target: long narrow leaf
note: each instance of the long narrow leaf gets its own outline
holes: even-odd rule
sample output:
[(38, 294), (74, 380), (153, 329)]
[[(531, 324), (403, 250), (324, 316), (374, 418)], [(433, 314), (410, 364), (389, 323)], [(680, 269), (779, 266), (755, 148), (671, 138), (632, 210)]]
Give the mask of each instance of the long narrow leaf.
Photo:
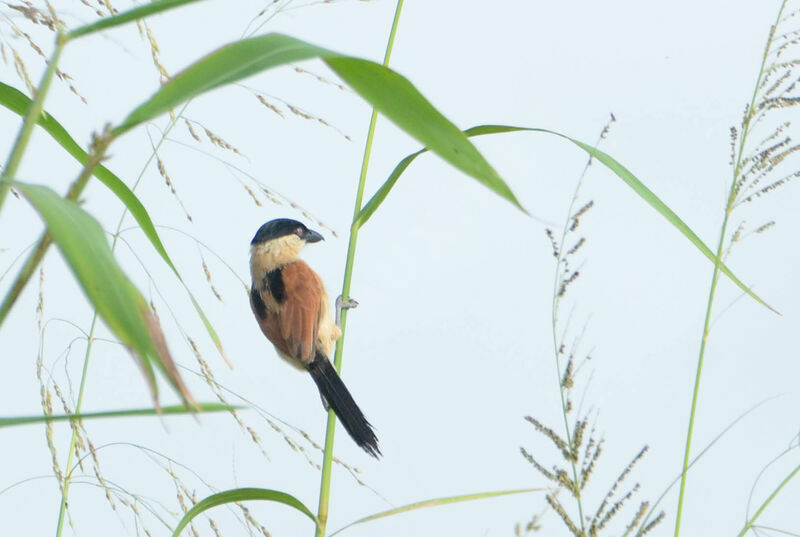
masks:
[(479, 493), (447, 497), (440, 498), (417, 502), (400, 507), (377, 513), (357, 520), (337, 530), (329, 535), (332, 537), (348, 528), (358, 524), (419, 509), (476, 500), (508, 495), (524, 493), (544, 491), (548, 489), (534, 488), (522, 489)]
[(291, 507), (304, 514), (316, 524), (317, 520), (313, 514), (300, 500), (289, 494), (275, 490), (255, 488), (238, 488), (214, 494), (202, 500), (193, 506), (183, 517), (173, 531), (172, 537), (178, 537), (190, 522), (201, 513), (209, 509), (220, 505), (242, 501), (257, 500), (278, 502)]
[(191, 3), (196, 2), (200, 0), (154, 0), (147, 4), (113, 16), (101, 19), (94, 23), (80, 27), (66, 34), (68, 39), (73, 39), (124, 24), (136, 20)]
[(353, 224), (360, 229), (369, 219), (383, 202), (402, 174), (418, 156), (426, 152), (428, 149), (422, 149), (409, 155), (400, 161), (394, 169), (387, 180), (381, 186), (367, 203), (363, 207), (355, 219)]
[(8, 417), (0, 417), (0, 427), (5, 427), (47, 422), (68, 421), (73, 421), (102, 418), (133, 417), (155, 415), (177, 415), (201, 412), (207, 413), (236, 410), (240, 407), (216, 403), (199, 403), (194, 406), (176, 405), (163, 407), (159, 409), (135, 409), (97, 412), (63, 415), (47, 415)]
[(270, 34), (234, 42), (214, 51), (176, 75), (149, 99), (130, 113), (125, 120), (112, 131), (114, 135), (120, 135), (140, 124), (156, 117), (200, 94), (278, 66), (315, 58), (321, 59), (370, 104), (398, 126), (446, 161), (483, 184), (524, 211), (521, 205), (509, 187), (462, 132), (436, 109), (407, 79), (381, 64), (340, 54), (282, 34)]
[(126, 276), (115, 260), (107, 242), (105, 234), (97, 221), (74, 202), (62, 198), (48, 187), (23, 183), (13, 182), (14, 186), (30, 201), (45, 222), (48, 231), (89, 299), (110, 329), (124, 345), (133, 351), (144, 371), (154, 397), (157, 402), (157, 390), (152, 362), (156, 363), (185, 402), (191, 402), (191, 397), (168, 350), (163, 333), (157, 319), (150, 310), (144, 298)]
[[(197, 301), (187, 286), (167, 252), (145, 207), (131, 189), (118, 177), (106, 167), (99, 165), (94, 169), (94, 175), (117, 196), (130, 212), (152, 245), (164, 261), (168, 265), (184, 286), (196, 311), (201, 319), (210, 337), (225, 361), (231, 365), (229, 360), (222, 346), (221, 341), (215, 330)], [(87, 162), (88, 155), (77, 143), (61, 124), (50, 114), (43, 112), (37, 122), (46, 132), (74, 158), (83, 165)], [(24, 117), (31, 100), (17, 89), (0, 82), (0, 104), (19, 115)]]
[[(481, 125), (462, 131), (468, 137), (490, 134), (517, 132), (537, 132), (549, 134), (568, 140), (590, 154), (613, 172), (629, 186), (646, 202), (665, 218), (713, 263), (718, 262), (715, 254), (684, 221), (655, 194), (626, 168), (611, 156), (591, 146), (563, 134), (547, 129), (497, 125)], [(401, 175), (416, 157), (428, 150), (423, 149), (406, 157), (397, 165), (388, 178), (363, 208), (354, 220), (354, 225), (360, 227), (365, 224), (387, 197)], [(744, 292), (764, 306), (776, 313), (779, 313), (756, 294), (734, 275), (730, 269), (719, 260), (720, 270), (734, 282)]]

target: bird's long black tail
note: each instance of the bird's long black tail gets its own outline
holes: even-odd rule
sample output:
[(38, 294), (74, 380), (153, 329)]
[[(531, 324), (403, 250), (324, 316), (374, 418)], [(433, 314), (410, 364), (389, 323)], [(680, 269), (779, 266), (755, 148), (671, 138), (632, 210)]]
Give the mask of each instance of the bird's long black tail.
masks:
[(321, 394), (336, 414), (349, 434), (356, 443), (369, 454), (376, 458), (381, 454), (378, 445), (378, 441), (373, 429), (354, 400), (330, 361), (323, 353), (317, 352), (314, 359), (307, 367)]

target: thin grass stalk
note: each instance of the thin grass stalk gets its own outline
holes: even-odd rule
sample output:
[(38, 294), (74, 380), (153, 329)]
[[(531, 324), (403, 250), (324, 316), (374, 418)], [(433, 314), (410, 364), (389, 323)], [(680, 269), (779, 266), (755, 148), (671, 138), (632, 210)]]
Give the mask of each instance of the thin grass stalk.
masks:
[[(362, 207), (363, 197), (377, 117), (377, 111), (373, 109), (369, 125), (357, 190), (351, 227), (341, 296), (346, 301), (349, 297), (359, 227), (357, 219)], [(321, 479), (316, 531), (315, 537), (325, 537), (328, 519), (333, 457), (334, 436), (336, 420), (335, 414), (331, 408), (328, 412)], [(398, 0), (382, 65), (388, 67), (403, 5), (403, 0)], [(341, 311), (340, 327), (342, 335), (336, 342), (334, 358), (334, 366), (339, 374), (341, 370), (348, 309)]]
[(675, 527), (675, 537), (679, 536), (682, 511), (685, 494), (685, 489), (691, 451), (691, 445), (699, 393), (699, 389), (708, 336), (712, 310), (719, 274), (719, 259), (722, 254), (725, 234), (729, 217), (731, 196), (728, 205), (720, 232), (718, 247), (716, 252), (717, 260), (714, 267), (711, 281), (699, 353), (696, 372), (690, 413), (682, 467), (680, 488)]
[[(569, 229), (569, 221), (574, 213), (575, 205), (584, 175), (588, 169), (588, 162), (577, 185), (569, 206), (558, 249), (557, 267), (555, 273), (552, 309), (552, 331), (556, 369), (556, 377), (559, 389), (561, 406), (566, 438), (570, 453), (574, 453), (573, 437), (569, 423), (567, 405), (564, 388), (562, 384), (562, 367), (559, 359), (560, 347), (558, 336), (558, 311), (561, 298), (559, 289), (562, 282), (562, 272), (561, 268), (563, 259), (567, 233)], [(571, 458), (570, 463), (577, 494), (576, 501), (578, 509), (582, 533), (586, 535), (585, 520), (580, 493), (581, 491), (576, 461)]]
[(716, 256), (716, 260), (712, 275), (696, 372), (683, 461), (679, 496), (676, 517), (674, 537), (679, 537), (682, 512), (684, 503), (686, 483), (690, 461), (692, 439), (702, 371), (711, 318), (712, 309), (720, 270), (720, 265), (729, 217), (733, 208), (736, 194), (736, 186), (740, 175), (745, 144), (749, 134), (755, 112), (754, 108), (765, 72), (765, 66), (777, 26), (781, 19), (787, 0), (783, 0), (774, 24), (771, 28), (764, 50), (758, 76), (743, 125), (734, 167), (730, 190), (725, 209), (725, 213), (720, 232)]
[[(65, 36), (59, 28), (55, 42), (55, 48), (49, 60), (41, 81), (27, 112), (1, 176), (4, 179), (11, 179), (15, 177), (35, 126), (44, 106), (44, 102), (56, 70), (61, 53), (66, 42)], [(10, 184), (6, 182), (0, 182), (0, 211), (10, 190)]]
[(772, 501), (788, 483), (791, 480), (800, 472), (800, 465), (795, 467), (795, 468), (776, 488), (762, 504), (750, 520), (748, 520), (745, 525), (739, 533), (737, 537), (742, 537), (751, 529), (752, 529), (756, 521)]
[[(80, 421), (71, 424), (72, 434), (66, 467), (67, 471), (64, 478), (62, 497), (57, 525), (56, 537), (61, 537), (65, 518), (68, 501), (68, 496), (73, 468), (73, 460), (76, 453), (77, 435), (77, 428), (81, 425)], [(75, 408), (75, 414), (81, 414), (82, 403), (85, 390), (90, 354), (93, 345), (96, 326), (98, 318), (98, 312), (95, 310), (87, 340), (87, 344), (81, 378), (78, 396)]]

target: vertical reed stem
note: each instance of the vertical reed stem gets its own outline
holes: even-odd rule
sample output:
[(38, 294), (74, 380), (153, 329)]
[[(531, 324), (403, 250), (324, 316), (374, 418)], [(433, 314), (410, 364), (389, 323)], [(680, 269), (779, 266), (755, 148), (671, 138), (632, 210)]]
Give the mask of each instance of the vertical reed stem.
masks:
[[(359, 227), (356, 223), (356, 219), (361, 210), (366, 179), (377, 117), (377, 111), (373, 109), (370, 121), (359, 180), (350, 232), (344, 277), (341, 295), (346, 301), (349, 297)], [(328, 521), (334, 437), (336, 418), (333, 410), (329, 410), (327, 424), (317, 518), (316, 537), (325, 537)], [(398, 0), (383, 62), (383, 66), (388, 66), (398, 26), (404, 0)], [(334, 358), (334, 365), (338, 373), (341, 371), (345, 332), (346, 332), (347, 309), (343, 309), (340, 324), (342, 335), (337, 341)]]

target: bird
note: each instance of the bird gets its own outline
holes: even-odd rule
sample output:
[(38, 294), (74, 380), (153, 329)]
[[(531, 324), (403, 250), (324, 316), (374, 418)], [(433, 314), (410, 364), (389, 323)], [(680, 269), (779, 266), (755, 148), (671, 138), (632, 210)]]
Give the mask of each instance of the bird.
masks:
[(336, 340), (342, 335), (339, 326), (341, 310), (357, 306), (357, 302), (339, 297), (336, 302), (336, 319), (331, 319), (331, 305), (321, 277), (299, 255), (306, 244), (319, 242), (324, 239), (320, 233), (293, 219), (281, 218), (266, 222), (260, 227), (251, 241), (250, 252), (250, 267), (252, 282), (250, 293), (250, 305), (261, 331), (272, 344), (280, 357), (296, 368), (309, 372), (320, 393), (324, 407), (332, 409), (356, 444), (373, 457), (378, 458), (381, 454), (374, 429), (358, 406), (331, 362), (332, 351)]

